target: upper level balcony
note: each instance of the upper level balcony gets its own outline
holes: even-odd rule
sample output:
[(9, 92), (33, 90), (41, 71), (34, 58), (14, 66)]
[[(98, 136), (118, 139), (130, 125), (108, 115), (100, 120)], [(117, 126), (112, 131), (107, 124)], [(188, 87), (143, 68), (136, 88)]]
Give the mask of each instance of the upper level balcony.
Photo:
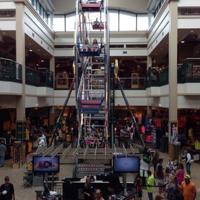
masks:
[[(177, 73), (178, 93), (180, 95), (200, 95), (200, 86), (200, 59), (196, 59), (192, 58), (190, 59), (186, 59), (183, 64), (177, 66)], [(150, 96), (157, 96), (168, 95), (169, 91), (168, 82), (169, 84), (169, 72), (168, 68), (162, 69), (163, 70), (158, 70), (154, 68), (150, 68), (147, 73), (146, 86)]]
[[(23, 93), (22, 74), (22, 65), (19, 64), (12, 60), (4, 58), (0, 58), (0, 94), (13, 95), (20, 95)], [(49, 71), (42, 71), (36, 70), (26, 67), (25, 72), (25, 84), (26, 82), (25, 94), (27, 94), (39, 96), (44, 96), (48, 95), (48, 91), (53, 89), (53, 73)]]
[[(158, 70), (155, 68), (150, 68), (145, 76), (140, 75), (142, 74), (135, 73), (131, 73), (130, 76), (124, 77), (120, 77), (120, 83), (122, 87), (129, 95), (134, 96), (134, 93), (145, 97), (145, 90), (149, 91), (148, 96), (159, 96), (168, 95), (169, 91), (168, 86), (168, 68), (164, 68), (163, 70)], [(200, 95), (200, 59), (187, 59), (183, 64), (178, 66), (177, 70), (178, 92), (179, 95)], [(22, 65), (21, 65), (10, 59), (0, 58), (0, 94), (11, 95), (20, 95), (23, 93), (22, 74)], [(25, 74), (25, 95), (46, 96), (53, 96), (53, 73), (49, 71), (41, 71), (26, 67)], [(73, 77), (64, 76), (66, 73), (60, 73), (55, 76), (55, 89), (64, 90), (68, 90), (71, 84)], [(118, 91), (120, 90), (119, 83), (111, 78), (111, 89)], [(93, 88), (95, 91), (95, 82)], [(136, 91), (133, 93), (132, 91)]]

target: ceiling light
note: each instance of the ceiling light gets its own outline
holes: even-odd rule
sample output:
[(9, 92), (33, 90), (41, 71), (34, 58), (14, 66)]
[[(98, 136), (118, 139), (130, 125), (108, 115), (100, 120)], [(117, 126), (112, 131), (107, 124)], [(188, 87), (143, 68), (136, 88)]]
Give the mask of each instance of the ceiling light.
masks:
[(44, 61), (45, 60), (41, 60), (42, 64)]
[(186, 42), (183, 40), (180, 42), (183, 44)]
[(30, 52), (34, 51), (30, 48), (29, 51)]

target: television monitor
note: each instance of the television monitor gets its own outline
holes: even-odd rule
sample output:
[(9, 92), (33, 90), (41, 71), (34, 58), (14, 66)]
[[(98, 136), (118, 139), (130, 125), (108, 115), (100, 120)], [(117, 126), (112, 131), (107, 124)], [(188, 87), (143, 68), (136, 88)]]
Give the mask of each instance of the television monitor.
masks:
[(60, 169), (60, 163), (59, 156), (33, 156), (33, 172), (36, 173), (58, 173)]
[(136, 156), (132, 155), (118, 155), (113, 157), (113, 169), (114, 173), (138, 173), (140, 169), (140, 158)]

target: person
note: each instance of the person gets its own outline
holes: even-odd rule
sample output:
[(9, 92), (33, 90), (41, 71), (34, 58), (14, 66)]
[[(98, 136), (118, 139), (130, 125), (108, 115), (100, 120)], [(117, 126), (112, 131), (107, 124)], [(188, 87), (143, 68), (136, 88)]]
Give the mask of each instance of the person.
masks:
[(178, 186), (176, 177), (173, 177), (170, 181), (167, 187), (166, 194), (166, 199), (169, 200), (183, 200), (183, 196), (181, 191), (179, 187)]
[(163, 163), (163, 159), (160, 158), (156, 167), (156, 174), (155, 172), (156, 179), (156, 183), (159, 187), (159, 193), (162, 193), (164, 188), (164, 173), (162, 163)]
[(44, 133), (42, 133), (41, 137), (38, 138), (38, 146), (40, 147), (47, 146), (47, 144), (46, 137)]
[(84, 200), (93, 200), (93, 187), (91, 185), (91, 177), (88, 176), (86, 179), (86, 181), (84, 185), (84, 191), (83, 189), (84, 193)]
[(183, 193), (184, 200), (195, 200), (196, 198), (196, 192), (197, 194), (196, 186), (191, 180), (191, 179), (190, 175), (186, 175), (185, 177), (185, 181), (183, 181), (180, 187)]
[(156, 171), (156, 167), (158, 163), (159, 159), (159, 154), (158, 150), (155, 150), (155, 152), (153, 154), (152, 162), (154, 170), (154, 174)]
[(3, 139), (2, 141), (1, 139), (0, 144), (0, 167), (3, 167), (5, 162), (5, 154), (7, 149), (5, 144)]
[(149, 163), (145, 162), (144, 159), (140, 159), (140, 175), (142, 178), (142, 184), (145, 185), (146, 183), (146, 179), (148, 176), (147, 172), (149, 169)]
[(187, 150), (186, 149), (184, 158), (185, 162), (185, 166), (187, 174), (191, 175), (191, 167), (192, 157), (189, 151)]
[(184, 167), (182, 163), (179, 163), (178, 169), (176, 173), (177, 182), (179, 185), (183, 182), (181, 181), (184, 181)]
[(134, 184), (134, 185), (136, 192), (135, 190), (136, 194), (136, 200), (142, 200), (142, 181), (140, 175), (138, 174), (135, 179)]
[(100, 189), (96, 189), (95, 194), (95, 200), (104, 200), (103, 195), (102, 197), (102, 193)]
[(153, 195), (154, 189), (153, 188), (155, 184), (155, 180), (154, 176), (150, 170), (147, 171), (148, 176), (147, 181), (147, 188), (148, 198), (149, 200), (153, 200)]
[(0, 199), (3, 200), (15, 200), (14, 189), (14, 187), (12, 183), (10, 183), (10, 180), (8, 176), (7, 176), (4, 178), (5, 182), (4, 184), (0, 186), (0, 195), (1, 193), (0, 197), (1, 197)]

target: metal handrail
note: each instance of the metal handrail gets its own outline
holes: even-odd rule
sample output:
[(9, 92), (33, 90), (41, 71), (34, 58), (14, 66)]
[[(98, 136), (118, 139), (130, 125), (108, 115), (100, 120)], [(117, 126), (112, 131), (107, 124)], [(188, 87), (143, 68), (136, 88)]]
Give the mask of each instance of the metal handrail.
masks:
[(1, 57), (0, 58), (0, 80), (4, 81), (8, 81), (22, 83), (22, 65), (10, 59), (5, 58)]

